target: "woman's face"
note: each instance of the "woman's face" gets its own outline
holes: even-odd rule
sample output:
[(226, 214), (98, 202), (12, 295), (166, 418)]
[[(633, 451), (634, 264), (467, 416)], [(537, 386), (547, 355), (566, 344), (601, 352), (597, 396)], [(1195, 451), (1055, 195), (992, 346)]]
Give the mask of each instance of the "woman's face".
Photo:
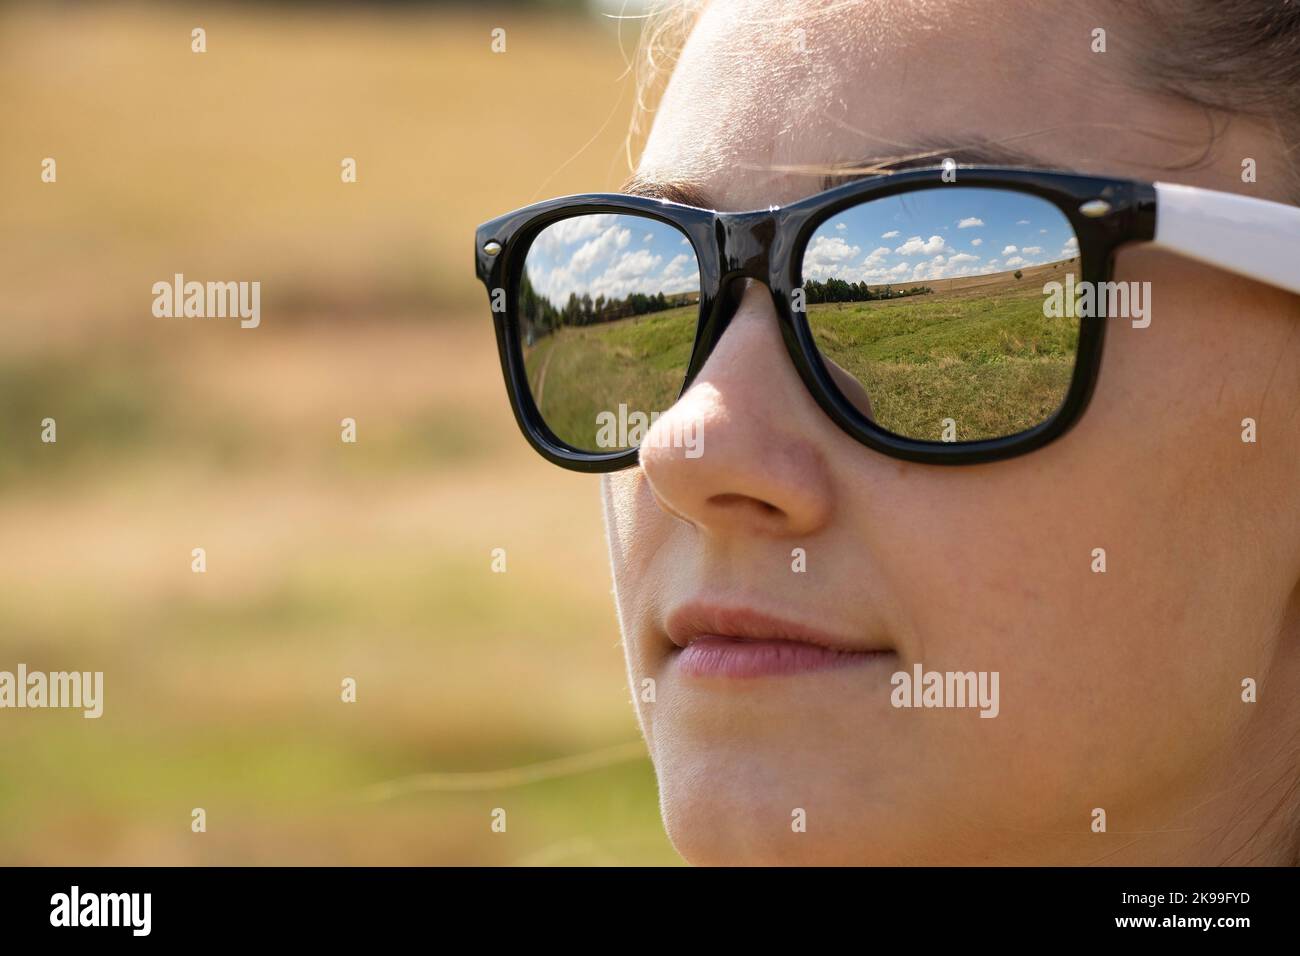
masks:
[[(1014, 863), (1271, 861), (1286, 851), (1300, 681), (1295, 587), (1300, 571), (1300, 306), (1294, 297), (1175, 257), (1132, 246), (1117, 258), (1115, 279), (1151, 282), (1151, 326), (1112, 320), (1096, 394), (1079, 424), (1060, 440), (1018, 459), (967, 467), (926, 466), (884, 457), (843, 434), (810, 397), (784, 349), (767, 289), (750, 284), (725, 335), (692, 387), (656, 427), (683, 416), (703, 428), (703, 455), (647, 440), (640, 467), (607, 477), (604, 488), (609, 539), (633, 695), (659, 776), (664, 817), (676, 847), (691, 863)], [(742, 0), (709, 5), (680, 58), (637, 173), (638, 183), (691, 187), (709, 206), (732, 211), (786, 203), (823, 188), (812, 168), (937, 148), (961, 162), (979, 158), (970, 145), (1001, 142), (1046, 167), (1173, 181), (1286, 200), (1282, 153), (1266, 126), (1237, 116), (1203, 157), (1210, 120), (1198, 109), (1145, 92), (1135, 56), (1145, 31), (1112, 6), (972, 0), (781, 5)], [(696, 667), (678, 644), (703, 631), (787, 638), (802, 627), (852, 650), (827, 667), (792, 666), (780, 673)], [(893, 707), (891, 674), (924, 671), (998, 673), (998, 711)], [(1244, 158), (1257, 160), (1258, 183), (1241, 182)], [(1107, 53), (1093, 52), (1094, 27), (1107, 30)], [(1256, 420), (1258, 441), (1243, 442), (1243, 418)], [(1258, 703), (1243, 702), (1244, 679), (1258, 683)], [(1096, 549), (1105, 548), (1106, 572), (1094, 571)]]

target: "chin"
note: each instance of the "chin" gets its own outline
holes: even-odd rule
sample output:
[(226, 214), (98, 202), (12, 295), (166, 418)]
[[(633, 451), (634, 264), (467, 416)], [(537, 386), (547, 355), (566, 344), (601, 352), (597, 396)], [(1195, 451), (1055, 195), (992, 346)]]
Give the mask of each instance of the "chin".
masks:
[[(740, 755), (713, 752), (694, 758), (660, 752), (657, 769), (663, 823), (674, 848), (688, 863), (698, 866), (818, 866), (907, 864), (910, 860), (897, 842), (900, 822), (887, 818), (876, 801), (837, 794), (833, 771), (821, 775), (805, 771), (792, 775), (784, 762), (763, 763), (752, 753)], [(805, 828), (801, 833), (794, 830), (796, 808), (803, 811)]]

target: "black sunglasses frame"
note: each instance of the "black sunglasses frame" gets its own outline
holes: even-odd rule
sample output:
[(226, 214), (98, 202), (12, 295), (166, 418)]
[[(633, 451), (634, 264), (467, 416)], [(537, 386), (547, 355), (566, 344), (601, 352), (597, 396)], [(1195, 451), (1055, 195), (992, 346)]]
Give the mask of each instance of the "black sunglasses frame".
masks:
[(617, 194), (588, 194), (555, 199), (535, 204), (486, 222), (475, 231), (475, 271), (486, 286), (493, 309), (498, 351), (512, 408), (523, 435), (550, 462), (580, 472), (614, 472), (637, 464), (638, 448), (598, 454), (570, 447), (549, 429), (534, 402), (526, 375), (517, 310), (519, 281), (530, 245), (545, 227), (572, 216), (605, 213), (637, 215), (673, 226), (691, 242), (700, 270), (700, 302), (695, 341), (679, 395), (690, 387), (729, 324), (738, 298), (739, 279), (755, 279), (769, 288), (783, 341), (801, 379), (819, 405), (843, 430), (866, 446), (891, 457), (928, 464), (970, 464), (995, 461), (1027, 453), (1059, 437), (1077, 422), (1093, 394), (1103, 349), (1105, 316), (1081, 317), (1074, 372), (1066, 395), (1056, 414), (1034, 427), (1010, 436), (966, 442), (944, 442), (906, 438), (887, 431), (866, 417), (839, 389), (822, 360), (804, 312), (793, 309), (793, 292), (800, 287), (804, 250), (819, 225), (850, 206), (915, 191), (953, 186), (1002, 189), (1039, 197), (1052, 203), (1068, 220), (1078, 238), (1081, 281), (1099, 283), (1111, 280), (1115, 251), (1125, 243), (1151, 240), (1155, 235), (1156, 193), (1151, 183), (1018, 168), (961, 166), (912, 170), (855, 181), (778, 208), (740, 213), (717, 212), (657, 199)]

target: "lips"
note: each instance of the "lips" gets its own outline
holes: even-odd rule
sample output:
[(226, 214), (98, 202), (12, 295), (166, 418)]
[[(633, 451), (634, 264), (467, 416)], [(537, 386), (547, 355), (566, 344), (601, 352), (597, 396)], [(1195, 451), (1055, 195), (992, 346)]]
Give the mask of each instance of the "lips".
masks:
[(677, 655), (678, 666), (689, 675), (699, 677), (743, 678), (789, 675), (871, 663), (893, 654), (891, 650), (744, 606), (723, 606), (694, 601), (676, 609), (668, 617), (665, 630), (670, 640), (682, 650)]

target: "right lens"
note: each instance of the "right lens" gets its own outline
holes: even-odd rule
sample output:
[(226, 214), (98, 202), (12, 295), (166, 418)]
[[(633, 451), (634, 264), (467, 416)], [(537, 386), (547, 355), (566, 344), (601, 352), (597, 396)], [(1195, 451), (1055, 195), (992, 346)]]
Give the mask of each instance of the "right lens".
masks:
[(1064, 401), (1073, 375), (1079, 339), (1077, 310), (1060, 308), (1082, 287), (1078, 240), (1067, 217), (1047, 199), (1010, 190), (943, 185), (869, 201), (834, 214), (812, 235), (801, 261), (807, 320), (821, 356), (842, 393), (870, 419), (896, 435), (912, 439), (961, 442), (1012, 436), (1049, 420)]
[(595, 453), (625, 450), (638, 446), (652, 420), (676, 401), (683, 383), (696, 333), (700, 282), (698, 261), (687, 237), (675, 227), (648, 217), (621, 213), (580, 215), (564, 219), (543, 228), (529, 247), (516, 295), (524, 361), (533, 400), (554, 436), (578, 451)]

